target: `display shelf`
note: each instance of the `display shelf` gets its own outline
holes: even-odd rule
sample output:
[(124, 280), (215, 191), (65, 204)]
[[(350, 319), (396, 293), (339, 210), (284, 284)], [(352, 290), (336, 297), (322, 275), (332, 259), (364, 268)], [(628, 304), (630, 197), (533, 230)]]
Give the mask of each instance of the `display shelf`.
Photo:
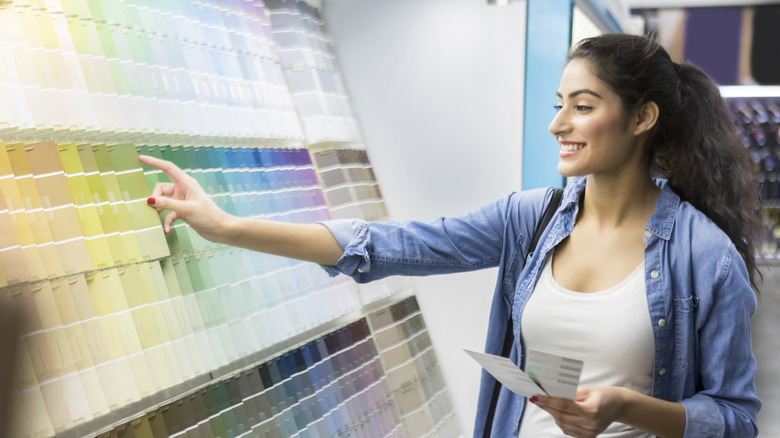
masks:
[(197, 389), (242, 373), (287, 351), (294, 349), (319, 337), (324, 333), (329, 333), (355, 322), (377, 311), (396, 303), (413, 295), (413, 290), (397, 291), (395, 295), (372, 302), (358, 310), (326, 322), (299, 334), (295, 335), (234, 362), (198, 376), (174, 387), (162, 391), (96, 419), (55, 435), (61, 438), (74, 438), (86, 436), (96, 436), (110, 431), (127, 422), (128, 418), (155, 411), (182, 396)]

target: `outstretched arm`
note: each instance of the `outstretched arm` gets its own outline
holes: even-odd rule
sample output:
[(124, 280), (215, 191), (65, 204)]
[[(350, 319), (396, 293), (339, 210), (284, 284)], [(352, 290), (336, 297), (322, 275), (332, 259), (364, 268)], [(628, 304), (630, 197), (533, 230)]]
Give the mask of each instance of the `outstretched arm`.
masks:
[(262, 252), (313, 262), (333, 267), (344, 252), (326, 227), (318, 224), (297, 224), (238, 217), (221, 210), (195, 180), (171, 162), (144, 155), (139, 155), (140, 161), (162, 171), (171, 178), (172, 183), (157, 183), (148, 201), (158, 212), (171, 211), (164, 218), (163, 226), (166, 233), (170, 232), (172, 224), (177, 220), (182, 220), (189, 224), (198, 234), (210, 241)]

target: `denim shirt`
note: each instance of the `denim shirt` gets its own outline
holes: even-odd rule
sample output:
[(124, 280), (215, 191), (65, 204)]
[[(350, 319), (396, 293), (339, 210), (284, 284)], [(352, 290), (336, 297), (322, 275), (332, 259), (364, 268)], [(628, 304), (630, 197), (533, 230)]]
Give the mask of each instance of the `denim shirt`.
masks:
[[(754, 375), (757, 366), (751, 348), (750, 320), (758, 304), (744, 262), (731, 241), (711, 220), (675, 194), (663, 181), (658, 180), (662, 189), (654, 211), (646, 225), (643, 237), (646, 291), (655, 344), (655, 354), (652, 395), (657, 398), (683, 404), (686, 414), (685, 437), (757, 437), (756, 417), (761, 405), (755, 393)], [(543, 234), (534, 253), (526, 254), (537, 223), (552, 195), (552, 189), (539, 189), (515, 193), (463, 215), (429, 222), (366, 222), (359, 220), (337, 220), (324, 223), (345, 251), (335, 267), (324, 267), (332, 275), (343, 273), (362, 283), (394, 275), (428, 275), (467, 271), (498, 266), (498, 278), (492, 302), (485, 351), (499, 355), (507, 323), (511, 321), (515, 337), (510, 359), (522, 367), (521, 316), (550, 251), (571, 233), (578, 213), (578, 201), (585, 186), (585, 177), (575, 179), (565, 190), (562, 202)], [(492, 437), (516, 437), (526, 400), (502, 387), (491, 432)], [(478, 400), (474, 437), (482, 436), (495, 380), (483, 370)]]

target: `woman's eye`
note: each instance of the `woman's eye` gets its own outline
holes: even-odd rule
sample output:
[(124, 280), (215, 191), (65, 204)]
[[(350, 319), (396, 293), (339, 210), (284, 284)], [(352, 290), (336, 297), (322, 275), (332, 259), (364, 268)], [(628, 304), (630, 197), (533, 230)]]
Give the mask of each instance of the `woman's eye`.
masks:
[[(592, 108), (592, 107), (585, 105), (576, 105), (572, 108), (577, 112), (587, 112), (593, 109)], [(558, 112), (563, 109), (563, 105), (559, 104), (553, 106), (553, 107), (557, 113)]]

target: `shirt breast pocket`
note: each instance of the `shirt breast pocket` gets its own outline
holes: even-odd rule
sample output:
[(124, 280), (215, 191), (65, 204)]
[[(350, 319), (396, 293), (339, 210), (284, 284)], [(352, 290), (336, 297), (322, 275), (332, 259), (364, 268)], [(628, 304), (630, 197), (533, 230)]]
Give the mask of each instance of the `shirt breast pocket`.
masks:
[(695, 311), (698, 298), (691, 296), (691, 297), (674, 300), (675, 333), (677, 362), (682, 371), (687, 373), (693, 371), (695, 364)]

